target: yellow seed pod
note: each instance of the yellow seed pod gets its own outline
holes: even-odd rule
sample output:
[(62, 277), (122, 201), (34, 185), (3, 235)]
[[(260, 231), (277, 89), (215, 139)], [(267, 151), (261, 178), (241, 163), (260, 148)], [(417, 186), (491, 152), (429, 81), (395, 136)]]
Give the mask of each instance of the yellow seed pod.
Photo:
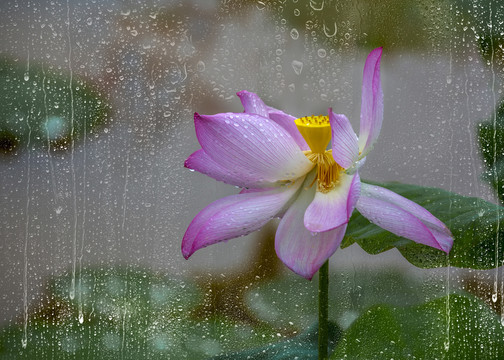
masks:
[(309, 116), (296, 119), (295, 123), (298, 129), (312, 151), (314, 153), (324, 153), (331, 139), (331, 129), (328, 116), (318, 115), (320, 116)]

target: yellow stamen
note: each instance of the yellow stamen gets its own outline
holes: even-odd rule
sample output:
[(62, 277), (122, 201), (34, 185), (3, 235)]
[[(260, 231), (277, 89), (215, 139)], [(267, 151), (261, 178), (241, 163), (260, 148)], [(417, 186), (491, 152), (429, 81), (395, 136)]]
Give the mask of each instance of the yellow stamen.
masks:
[(317, 176), (314, 180), (317, 180), (317, 191), (324, 193), (331, 191), (334, 187), (338, 185), (340, 181), (340, 175), (344, 169), (337, 164), (334, 159), (332, 155), (332, 150), (329, 150), (323, 153), (315, 153), (311, 151), (306, 151), (304, 152), (308, 159), (317, 165)]
[(303, 117), (295, 120), (295, 124), (303, 137), (312, 151), (313, 153), (317, 153), (322, 154), (324, 153), (331, 138), (331, 130), (328, 116), (318, 115), (320, 116), (313, 116)]
[(317, 190), (324, 193), (328, 192), (334, 188), (339, 182), (339, 177), (343, 170), (334, 160), (331, 150), (325, 151), (331, 139), (331, 129), (328, 116), (321, 116), (313, 116), (303, 117), (295, 120), (295, 124), (311, 150), (304, 152), (308, 159), (317, 165), (317, 176), (312, 184), (317, 180)]

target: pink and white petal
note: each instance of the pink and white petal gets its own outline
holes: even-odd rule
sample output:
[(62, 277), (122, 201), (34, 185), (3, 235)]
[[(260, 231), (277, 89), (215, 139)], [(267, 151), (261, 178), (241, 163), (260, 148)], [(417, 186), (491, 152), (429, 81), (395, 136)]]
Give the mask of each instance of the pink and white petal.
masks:
[(298, 190), (304, 179), (302, 179), (289, 186), (285, 186), (266, 191), (262, 191), (233, 195), (217, 200), (202, 210), (193, 220), (186, 231), (182, 241), (182, 254), (187, 259), (196, 251), (204, 247), (223, 241), (246, 235), (259, 229), (280, 212), (284, 206)]
[(226, 168), (217, 163), (205, 153), (203, 149), (199, 149), (187, 158), (184, 164), (185, 167), (199, 172), (217, 180), (229, 184), (240, 187), (251, 187), (255, 188), (266, 187), (274, 187), (276, 184), (269, 182), (260, 181), (252, 176), (249, 172), (240, 172), (240, 170), (235, 168)]
[(243, 188), (240, 192), (239, 194), (255, 193), (260, 192), (264, 192), (269, 191), (274, 189), (272, 188)]
[(371, 197), (390, 203), (394, 204), (403, 209), (411, 213), (425, 223), (431, 228), (437, 228), (441, 232), (451, 235), (450, 231), (445, 224), (429, 212), (428, 210), (414, 202), (390, 190), (379, 186), (362, 183), (362, 194), (366, 196)]
[(309, 205), (304, 215), (304, 225), (309, 232), (325, 232), (336, 228), (347, 223), (355, 207), (360, 194), (360, 188), (361, 186), (359, 174), (357, 172), (352, 175), (348, 175), (343, 173), (340, 176), (340, 182), (335, 188), (330, 191), (325, 193), (317, 191), (313, 200)]
[(284, 128), (292, 137), (298, 145), (300, 149), (304, 151), (309, 150), (309, 147), (302, 135), (300, 133), (295, 124), (296, 117), (287, 114), (279, 110), (269, 107), (268, 108), (268, 112), (269, 118)]
[(353, 164), (354, 165), (347, 169), (345, 169), (345, 173), (349, 175), (351, 175), (360, 170), (363, 165), (364, 165), (366, 161), (366, 157), (362, 158)]
[(267, 107), (257, 94), (244, 90), (237, 93), (237, 95), (240, 99), (245, 112), (246, 113), (256, 114), (264, 117), (268, 118), (268, 111)]
[(362, 93), (360, 123), (359, 142), (359, 150), (362, 157), (366, 156), (371, 149), (378, 137), (381, 129), (383, 118), (383, 94), (380, 77), (380, 62), (382, 54), (382, 47), (373, 50), (367, 57), (363, 73)]
[(195, 113), (195, 124), (196, 134), (200, 144), (207, 155), (216, 163), (226, 169), (231, 169), (239, 173), (247, 173), (248, 177), (262, 183), (290, 180), (294, 180), (304, 175), (312, 169), (314, 165), (306, 157), (286, 130), (271, 120), (254, 114), (240, 113), (224, 113), (213, 115), (200, 115)]
[(364, 157), (362, 158), (356, 162), (355, 167), (356, 170), (359, 170), (363, 165), (364, 167), (367, 157)]
[(361, 214), (372, 222), (386, 230), (398, 235), (419, 243), (439, 249), (447, 253), (450, 251), (453, 244), (453, 237), (450, 231), (443, 223), (424, 208), (413, 202), (387, 189), (372, 185), (362, 184), (361, 195), (357, 203), (357, 208)]
[(194, 252), (193, 248), (194, 242), (198, 234), (201, 229), (211, 217), (220, 211), (228, 206), (233, 204), (239, 201), (238, 195), (232, 195), (220, 199), (212, 203), (199, 212), (196, 216), (192, 221), (186, 231), (183, 237), (181, 248), (184, 258), (188, 259)]
[(267, 106), (260, 98), (257, 94), (244, 90), (237, 93), (242, 103), (245, 113), (256, 114), (268, 118), (272, 120), (284, 128), (293, 138), (302, 150), (309, 150), (309, 147), (297, 128), (294, 122), (296, 118), (277, 109)]
[(332, 152), (335, 162), (345, 169), (351, 168), (358, 161), (359, 153), (358, 139), (347, 117), (342, 114), (335, 114), (330, 107), (329, 112), (329, 118), (332, 134)]
[[(273, 188), (245, 188), (240, 191), (240, 194), (263, 192), (275, 189)], [(284, 204), (283, 208), (279, 211), (275, 217), (279, 217), (279, 218), (283, 217), (285, 213), (291, 205), (295, 199), (296, 197), (297, 196), (292, 196), (290, 200), (286, 203)], [(303, 178), (297, 179), (298, 185), (300, 181), (301, 183), (308, 177), (313, 176), (312, 181), (315, 173), (312, 170), (311, 176), (310, 174)], [(292, 185), (288, 185), (286, 186), (290, 186)]]
[(303, 188), (300, 194), (283, 217), (278, 227), (275, 238), (275, 248), (277, 255), (287, 267), (299, 275), (311, 280), (312, 277), (325, 262), (337, 249), (341, 243), (345, 233), (347, 225), (345, 224), (336, 229), (325, 232), (317, 233), (312, 233), (305, 228), (303, 224), (303, 218), (307, 207), (312, 200), (315, 192), (314, 187), (307, 189)]

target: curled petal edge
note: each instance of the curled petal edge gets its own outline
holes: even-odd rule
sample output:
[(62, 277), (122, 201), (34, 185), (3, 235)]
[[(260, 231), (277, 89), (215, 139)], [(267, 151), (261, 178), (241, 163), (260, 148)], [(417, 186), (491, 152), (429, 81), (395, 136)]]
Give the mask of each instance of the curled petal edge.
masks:
[(356, 207), (361, 214), (369, 220), (384, 229), (394, 234), (411, 240), (415, 242), (439, 249), (447, 253), (449, 253), (453, 245), (453, 237), (449, 229), (438, 219), (432, 215), (429, 211), (417, 204), (387, 189), (377, 186), (366, 184), (362, 184), (362, 191)]

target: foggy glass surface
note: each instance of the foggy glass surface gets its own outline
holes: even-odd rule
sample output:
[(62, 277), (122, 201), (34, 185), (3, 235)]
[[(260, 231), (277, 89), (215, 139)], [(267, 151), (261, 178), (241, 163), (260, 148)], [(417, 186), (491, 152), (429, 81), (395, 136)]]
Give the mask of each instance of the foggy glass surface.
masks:
[[(497, 203), (500, 199), (485, 179), (486, 167), (478, 145), (478, 124), (493, 119), (502, 98), (504, 13), (497, 0), (375, 1), (282, 0), (270, 1), (167, 0), (163, 1), (6, 1), (0, 3), (0, 192), (0, 314), (1, 335), (0, 358), (74, 358), (203, 358), (289, 339), (312, 326), (316, 319), (316, 284), (295, 276), (276, 258), (272, 243), (277, 219), (258, 232), (197, 251), (187, 262), (180, 253), (181, 238), (193, 217), (212, 201), (240, 190), (184, 168), (184, 160), (200, 146), (194, 132), (193, 113), (243, 112), (236, 92), (245, 89), (256, 93), (269, 105), (298, 117), (326, 113), (328, 108), (347, 115), (356, 131), (359, 126), (362, 69), (369, 50), (384, 46), (381, 68), (385, 115), (381, 134), (361, 173), (361, 178), (435, 187)], [(496, 270), (475, 270), (455, 268), (421, 269), (410, 264), (395, 248), (372, 256), (355, 244), (335, 252), (330, 261), (332, 319), (345, 329), (372, 304), (415, 305), (455, 292), (470, 293), (486, 302), (494, 313), (501, 314), (502, 275)]]

